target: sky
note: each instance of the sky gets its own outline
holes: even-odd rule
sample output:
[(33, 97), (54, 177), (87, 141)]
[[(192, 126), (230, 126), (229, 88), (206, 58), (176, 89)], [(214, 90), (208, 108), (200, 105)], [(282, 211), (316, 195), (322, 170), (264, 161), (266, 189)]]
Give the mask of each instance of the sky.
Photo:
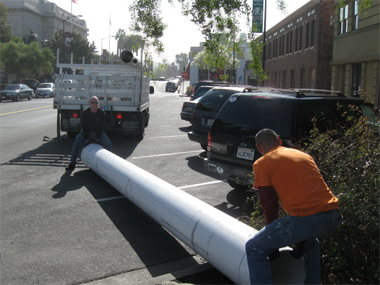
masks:
[[(129, 29), (131, 22), (131, 17), (128, 7), (134, 0), (108, 0), (104, 1), (84, 0), (79, 0), (77, 5), (70, 0), (48, 0), (55, 3), (60, 7), (75, 15), (82, 15), (81, 19), (84, 19), (89, 30), (88, 39), (90, 43), (94, 42), (97, 49), (100, 53), (102, 47), (116, 53), (117, 45), (117, 41), (113, 38), (108, 36), (114, 36), (119, 28), (125, 30), (126, 34), (130, 34)], [(153, 57), (155, 61), (160, 61), (164, 58), (170, 62), (174, 62), (176, 54), (184, 53), (189, 54), (191, 46), (199, 46), (199, 43), (205, 41), (197, 26), (181, 14), (180, 5), (174, 0), (174, 4), (169, 4), (167, 0), (162, 0), (161, 10), (164, 21), (168, 26), (162, 39), (165, 50), (164, 57), (160, 58), (155, 55)], [(267, 18), (267, 30), (309, 1), (310, 0), (286, 0), (287, 6), (287, 13), (286, 15), (276, 9), (276, 0), (267, 0), (268, 7)], [(244, 21), (242, 25), (242, 31), (247, 33), (248, 29)]]

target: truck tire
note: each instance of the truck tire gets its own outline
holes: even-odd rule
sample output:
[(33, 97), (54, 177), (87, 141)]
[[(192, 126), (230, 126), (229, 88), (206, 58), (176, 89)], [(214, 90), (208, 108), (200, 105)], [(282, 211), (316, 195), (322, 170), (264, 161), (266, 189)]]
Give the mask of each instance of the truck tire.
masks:
[(28, 97), (29, 102), (31, 99), (32, 101), (32, 94), (30, 93)]

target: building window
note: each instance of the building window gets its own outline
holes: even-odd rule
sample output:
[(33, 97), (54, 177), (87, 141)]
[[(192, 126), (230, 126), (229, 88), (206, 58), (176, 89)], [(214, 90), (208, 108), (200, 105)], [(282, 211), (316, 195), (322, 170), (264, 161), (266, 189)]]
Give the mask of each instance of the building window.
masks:
[(281, 38), (280, 36), (280, 56), (283, 56), (284, 55), (285, 47), (285, 38), (284, 34)]
[(309, 47), (309, 43), (310, 29), (310, 23), (307, 23), (306, 26), (306, 41), (305, 48), (308, 48)]
[(314, 45), (314, 40), (315, 34), (314, 36), (315, 32), (315, 21), (314, 19), (311, 23), (311, 34), (310, 32), (311, 36), (310, 41), (310, 46), (313, 47)]
[(291, 31), (290, 34), (290, 41), (289, 45), (290, 45), (289, 49), (289, 53), (292, 53), (292, 49), (293, 37), (293, 31)]
[(289, 54), (290, 50), (289, 49), (290, 41), (289, 43), (290, 37), (290, 33), (287, 33), (287, 34), (286, 38), (287, 36), (286, 44), (287, 42), (286, 47), (286, 54)]
[(359, 0), (355, 0), (353, 4), (354, 4), (353, 15), (353, 30), (357, 30), (358, 29), (359, 19)]
[(286, 71), (283, 71), (282, 78), (282, 84), (281, 88), (287, 88), (286, 85), (287, 85), (286, 82)]
[(340, 34), (344, 34), (348, 32), (348, 11), (349, 6), (348, 4), (343, 7), (340, 8), (339, 22), (340, 28)]
[(310, 88), (315, 89), (316, 87), (316, 79), (315, 68), (310, 68)]
[(298, 41), (299, 35), (298, 37), (299, 33), (299, 29), (296, 29), (295, 40), (295, 52), (298, 51)]
[(358, 92), (360, 88), (361, 84), (361, 74), (362, 64), (360, 63), (355, 63), (353, 64), (352, 65), (352, 84), (351, 88), (352, 92), (352, 96), (356, 97), (357, 95), (358, 97)]
[(300, 27), (299, 30), (299, 49), (297, 50), (302, 50), (302, 46), (303, 34), (303, 27)]
[(295, 84), (295, 70), (291, 70), (290, 86), (290, 88), (294, 88), (296, 87)]
[(301, 69), (300, 72), (300, 88), (306, 88), (306, 71), (305, 69)]

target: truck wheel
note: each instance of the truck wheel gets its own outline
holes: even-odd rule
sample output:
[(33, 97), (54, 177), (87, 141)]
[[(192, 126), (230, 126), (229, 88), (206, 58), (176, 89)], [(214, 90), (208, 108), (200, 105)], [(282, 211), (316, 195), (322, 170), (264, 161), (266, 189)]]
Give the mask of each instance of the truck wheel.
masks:
[(20, 95), (17, 95), (16, 100), (18, 103), (20, 100)]
[(145, 130), (145, 124), (143, 120), (141, 123), (140, 133), (136, 135), (138, 136), (135, 136), (138, 138), (136, 139), (142, 140), (144, 138)]
[(30, 92), (28, 99), (29, 101), (32, 100), (32, 94)]

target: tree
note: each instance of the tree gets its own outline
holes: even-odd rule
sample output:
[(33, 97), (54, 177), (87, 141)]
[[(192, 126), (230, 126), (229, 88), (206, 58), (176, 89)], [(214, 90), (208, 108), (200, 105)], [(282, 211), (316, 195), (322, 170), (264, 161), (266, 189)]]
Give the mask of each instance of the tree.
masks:
[(8, 23), (8, 9), (1, 1), (0, 3), (0, 32), (1, 30), (0, 37), (0, 42), (3, 43), (9, 42), (11, 39), (12, 32), (11, 31), (11, 27)]
[[(90, 63), (92, 59), (97, 59), (98, 57), (95, 46), (94, 42), (90, 44), (88, 40), (80, 35), (73, 32), (72, 35), (71, 49), (73, 54), (73, 63), (82, 63), (84, 58), (86, 63)], [(55, 33), (54, 37), (42, 43), (44, 47), (49, 47), (55, 56), (58, 48), (59, 48), (59, 63), (70, 63), (70, 52), (64, 52), (64, 38), (63, 29)]]
[(179, 71), (185, 71), (185, 69), (187, 66), (189, 61), (188, 56), (186, 53), (181, 53), (176, 55), (176, 62), (179, 66)]
[(25, 43), (20, 40), (0, 44), (0, 51), (2, 55), (0, 63), (0, 66), (4, 68), (6, 76), (13, 74), (17, 75), (18, 80), (23, 77), (27, 77), (38, 78), (46, 74), (52, 74), (53, 66), (55, 59), (53, 54), (48, 47), (40, 49), (39, 45), (36, 41), (26, 46)]
[[(219, 71), (222, 71), (239, 67), (239, 60), (236, 58), (234, 58), (231, 47), (220, 45), (216, 51), (215, 49), (213, 53), (207, 50), (204, 50), (195, 56), (193, 64), (199, 69), (209, 70), (208, 71), (214, 74), (219, 74)], [(228, 79), (228, 75), (222, 75), (220, 79), (226, 80)]]

